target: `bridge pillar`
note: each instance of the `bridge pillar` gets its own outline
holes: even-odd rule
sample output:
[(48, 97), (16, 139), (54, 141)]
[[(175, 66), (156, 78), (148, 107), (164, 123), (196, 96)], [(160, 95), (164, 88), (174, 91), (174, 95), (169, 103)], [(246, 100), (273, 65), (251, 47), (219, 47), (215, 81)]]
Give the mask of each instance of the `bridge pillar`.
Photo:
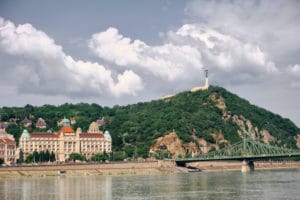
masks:
[(252, 161), (243, 160), (242, 165), (241, 171), (244, 172), (249, 172), (254, 171), (254, 162)]

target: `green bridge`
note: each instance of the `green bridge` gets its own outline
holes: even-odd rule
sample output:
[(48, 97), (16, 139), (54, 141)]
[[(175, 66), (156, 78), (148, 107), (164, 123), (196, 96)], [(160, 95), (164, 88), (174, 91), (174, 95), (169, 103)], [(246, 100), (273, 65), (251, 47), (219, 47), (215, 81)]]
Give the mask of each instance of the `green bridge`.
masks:
[[(217, 151), (213, 151), (193, 158), (177, 159), (175, 163), (179, 166), (184, 166), (188, 163), (194, 162), (209, 161), (228, 161), (230, 160), (243, 161), (242, 171), (254, 170), (254, 165), (253, 161), (258, 160), (268, 160), (272, 159), (281, 158), (300, 157), (300, 150), (290, 149), (281, 147), (273, 146), (253, 140), (244, 136), (242, 141), (236, 143), (229, 147), (224, 148)], [(243, 168), (244, 165), (244, 170)]]

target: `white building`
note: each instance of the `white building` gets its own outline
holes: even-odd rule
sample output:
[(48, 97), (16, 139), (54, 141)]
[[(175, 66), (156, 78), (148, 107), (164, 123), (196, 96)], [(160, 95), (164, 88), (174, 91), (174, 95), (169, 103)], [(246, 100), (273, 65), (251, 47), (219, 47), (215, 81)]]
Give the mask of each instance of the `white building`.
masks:
[(56, 160), (60, 161), (64, 161), (68, 159), (71, 153), (79, 153), (86, 156), (88, 160), (93, 154), (99, 153), (104, 153), (102, 152), (110, 153), (112, 150), (111, 143), (112, 145), (112, 140), (110, 135), (108, 131), (103, 132), (99, 130), (99, 125), (95, 122), (91, 123), (87, 132), (88, 133), (83, 133), (79, 127), (76, 131), (76, 133), (70, 125), (70, 121), (68, 119), (64, 119), (64, 126), (57, 133), (41, 132), (36, 132), (30, 133), (26, 130), (24, 130), (21, 136), (20, 141), (20, 149), (22, 149), (25, 159), (28, 154), (31, 154), (35, 151), (39, 152), (48, 150), (50, 152), (55, 152)]

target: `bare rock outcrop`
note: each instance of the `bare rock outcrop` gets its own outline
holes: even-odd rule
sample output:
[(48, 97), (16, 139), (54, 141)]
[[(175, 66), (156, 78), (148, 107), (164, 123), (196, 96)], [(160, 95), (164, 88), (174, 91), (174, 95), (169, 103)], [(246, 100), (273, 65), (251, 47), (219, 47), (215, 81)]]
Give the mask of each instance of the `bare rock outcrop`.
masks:
[[(268, 144), (272, 141), (276, 141), (276, 138), (273, 137), (270, 133), (270, 132), (264, 129), (259, 131), (258, 127), (254, 126), (253, 125), (250, 120), (243, 116), (244, 115), (237, 116), (239, 115), (230, 115), (228, 111), (227, 110), (226, 104), (224, 98), (221, 96), (217, 97), (217, 94), (212, 94), (211, 96), (210, 94), (210, 99), (214, 102), (215, 102), (216, 107), (220, 109), (222, 112), (224, 121), (232, 120), (239, 127), (238, 134), (242, 137), (243, 137), (244, 131), (245, 129), (249, 135), (252, 139), (261, 138), (262, 138), (263, 142), (267, 144)], [(298, 135), (296, 139), (299, 145), (298, 147), (300, 147), (300, 135), (298, 138)], [(218, 143), (217, 139), (216, 142)]]
[(170, 152), (170, 153), (174, 154), (174, 157), (178, 157), (180, 155), (185, 156), (186, 154), (185, 150), (183, 147), (183, 143), (177, 135), (176, 132), (172, 132), (162, 137), (157, 138), (157, 140), (155, 144), (150, 148), (150, 153), (154, 153), (154, 152), (159, 150), (166, 151)]
[[(261, 131), (260, 130), (260, 134), (261, 134), (263, 138), (262, 139), (264, 143), (269, 144), (270, 144), (271, 141), (275, 141), (276, 139), (269, 133), (270, 132), (264, 129)], [(300, 140), (299, 141), (300, 143)]]
[(211, 148), (206, 140), (202, 138), (197, 138), (197, 140), (200, 146), (199, 149), (200, 147), (200, 153), (205, 154), (203, 153), (207, 153), (209, 152)]
[(216, 103), (216, 107), (217, 107), (221, 110), (225, 112), (226, 110), (226, 105), (224, 100), (222, 96), (216, 97), (218, 96), (214, 93), (215, 94), (211, 94), (210, 97), (211, 100)]
[(296, 139), (296, 144), (299, 149), (300, 147), (300, 134), (297, 134)]
[(192, 157), (199, 155), (201, 153), (201, 149), (193, 142), (191, 142), (183, 144), (183, 146), (185, 150), (186, 154), (191, 154)]
[(185, 143), (180, 139), (176, 133), (177, 132), (172, 132), (162, 137), (157, 138), (156, 142), (150, 149), (150, 153), (154, 153), (158, 151), (164, 151), (173, 154), (173, 157), (176, 158), (180, 156), (186, 156), (189, 154), (194, 157), (198, 155), (207, 153), (214, 148), (214, 149), (218, 150), (220, 149), (219, 145), (223, 142), (226, 146), (230, 142), (226, 140), (221, 132), (219, 133), (211, 133), (212, 137), (214, 137), (216, 143), (212, 144), (208, 142), (204, 139), (203, 138), (199, 138), (193, 134), (192, 137), (194, 138), (195, 142), (189, 142)]

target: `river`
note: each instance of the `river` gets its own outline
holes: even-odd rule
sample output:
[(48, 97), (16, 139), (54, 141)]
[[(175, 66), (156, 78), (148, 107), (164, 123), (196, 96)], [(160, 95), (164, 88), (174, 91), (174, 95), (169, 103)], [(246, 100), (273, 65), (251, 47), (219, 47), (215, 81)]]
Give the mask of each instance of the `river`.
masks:
[(0, 199), (3, 200), (65, 200), (75, 200), (79, 199), (90, 200), (96, 199), (133, 200), (138, 200), (142, 199), (151, 200), (172, 199), (170, 200), (197, 199), (209, 199), (213, 200), (222, 199), (273, 199), (300, 199), (300, 170), (291, 170), (274, 170), (256, 171), (251, 173), (231, 172), (199, 172), (183, 174), (149, 175), (133, 175), (111, 176), (94, 176), (72, 177), (71, 176), (49, 177), (6, 178), (0, 179)]

